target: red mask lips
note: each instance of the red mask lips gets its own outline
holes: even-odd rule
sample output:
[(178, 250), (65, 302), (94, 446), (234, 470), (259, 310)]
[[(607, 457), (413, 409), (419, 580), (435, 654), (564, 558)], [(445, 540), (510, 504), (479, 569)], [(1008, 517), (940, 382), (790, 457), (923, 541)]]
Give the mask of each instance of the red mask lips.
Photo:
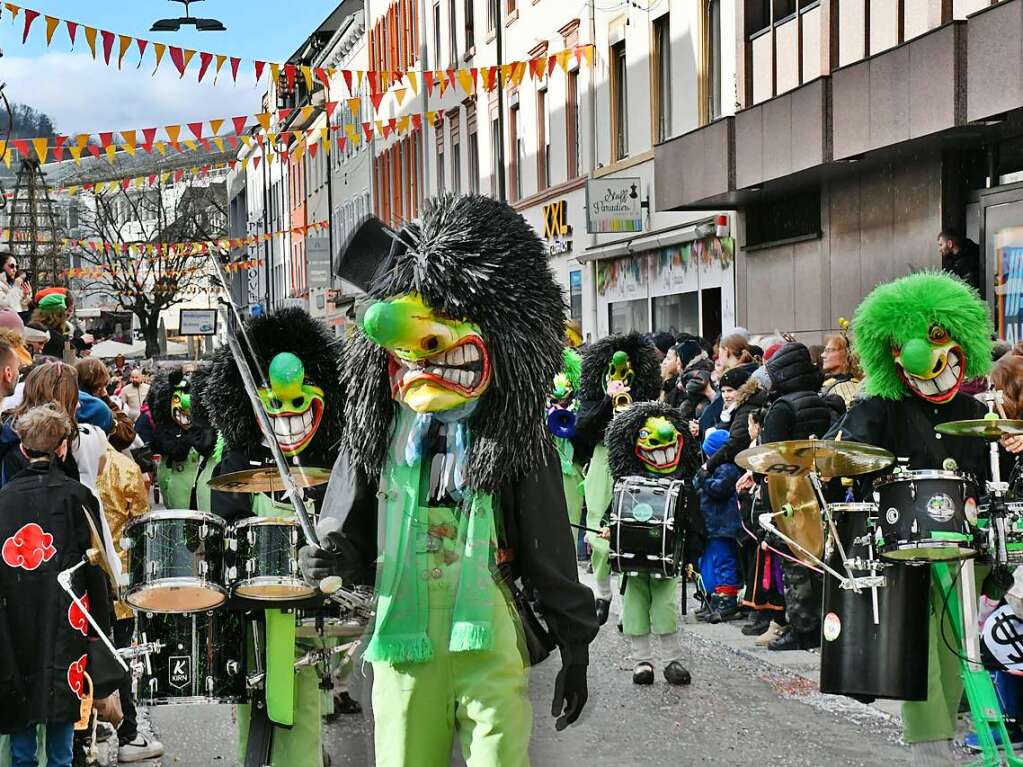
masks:
[(635, 452), (636, 456), (646, 465), (658, 470), (674, 469), (678, 466), (681, 456), (681, 448), (677, 439), (673, 444), (651, 450), (647, 450), (636, 444)]
[(443, 352), (416, 362), (407, 361), (391, 355), (389, 359), (389, 375), (391, 382), (393, 398), (400, 400), (413, 384), (429, 382), (443, 388), (451, 390), (468, 399), (477, 395), (490, 380), (490, 363), (487, 348), (479, 336), (469, 336)]
[(947, 351), (945, 367), (936, 378), (926, 380), (917, 378), (909, 374), (899, 366), (899, 373), (909, 389), (916, 395), (934, 404), (944, 404), (951, 400), (959, 390), (965, 376), (966, 362), (965, 355), (958, 346)]
[(305, 413), (289, 412), (280, 412), (270, 415), (270, 419), (273, 426), (276, 439), (282, 450), (287, 453), (296, 453), (306, 447), (316, 434), (324, 413), (324, 403), (317, 399), (313, 399), (311, 406)]

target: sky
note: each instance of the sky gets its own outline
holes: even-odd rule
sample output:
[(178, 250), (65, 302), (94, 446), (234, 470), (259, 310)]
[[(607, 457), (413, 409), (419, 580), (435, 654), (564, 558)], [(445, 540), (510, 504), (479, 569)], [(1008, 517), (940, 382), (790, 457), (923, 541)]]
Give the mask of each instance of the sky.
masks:
[(198, 55), (182, 80), (166, 54), (155, 77), (153, 51), (147, 49), (141, 69), (136, 68), (139, 60), (135, 46), (127, 54), (120, 72), (116, 66), (116, 44), (110, 67), (103, 62), (99, 43), (95, 62), (80, 29), (73, 50), (64, 24), (58, 28), (49, 49), (45, 43), (45, 24), (42, 16), (33, 23), (27, 44), (22, 44), (23, 15), (13, 24), (6, 8), (0, 18), (0, 77), (10, 101), (27, 104), (50, 115), (59, 133), (68, 134), (148, 128), (259, 112), (268, 74), (257, 88), (251, 60), (282, 61), (292, 54), (310, 33), (336, 7), (341, 0), (294, 0), (288, 3), (259, 0), (207, 0), (193, 3), (189, 12), (194, 16), (218, 18), (229, 28), (226, 32), (197, 32), (189, 26), (176, 33), (153, 33), (148, 30), (155, 19), (184, 16), (182, 4), (165, 0), (26, 0), (25, 6), (45, 14), (110, 31), (172, 45), (243, 58), (237, 85), (232, 82), (226, 65), (216, 86), (210, 72), (201, 84), (197, 82)]

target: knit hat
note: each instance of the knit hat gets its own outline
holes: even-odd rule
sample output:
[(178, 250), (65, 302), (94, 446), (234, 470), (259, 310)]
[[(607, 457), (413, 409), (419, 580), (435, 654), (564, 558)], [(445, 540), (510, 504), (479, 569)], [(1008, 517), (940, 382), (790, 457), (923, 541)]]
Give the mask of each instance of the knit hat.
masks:
[(769, 392), (772, 387), (772, 382), (766, 366), (761, 366), (754, 371), (751, 375), (751, 379), (756, 380), (760, 386), (761, 389)]
[(763, 358), (765, 362), (771, 358), (774, 354), (784, 346), (784, 342), (776, 342), (767, 347), (764, 353)]
[(695, 340), (690, 339), (680, 342), (675, 346), (676, 352), (683, 367), (685, 367), (703, 352), (702, 346)]
[(15, 331), (20, 335), (24, 336), (24, 323), (20, 316), (14, 311), (8, 309), (0, 310), (0, 328), (6, 328)]
[(34, 294), (34, 301), (38, 306), (42, 302), (44, 298), (50, 295), (60, 295), (67, 296), (67, 289), (60, 287), (51, 287), (47, 288), (41, 289)]
[(38, 308), (46, 310), (66, 309), (66, 296), (59, 293), (50, 293), (42, 298), (42, 299), (38, 304)]
[(709, 458), (723, 446), (729, 437), (729, 432), (725, 429), (708, 430), (704, 439), (702, 447), (705, 456)]
[(723, 373), (719, 380), (720, 387), (728, 387), (737, 390), (750, 379), (750, 373), (741, 366), (730, 369)]

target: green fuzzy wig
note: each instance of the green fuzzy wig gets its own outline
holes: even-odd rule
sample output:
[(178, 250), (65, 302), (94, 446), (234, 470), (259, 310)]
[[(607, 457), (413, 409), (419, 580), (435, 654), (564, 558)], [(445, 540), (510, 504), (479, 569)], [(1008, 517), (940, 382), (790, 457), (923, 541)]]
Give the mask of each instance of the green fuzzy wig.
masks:
[(910, 392), (893, 357), (893, 349), (900, 349), (912, 339), (927, 339), (930, 328), (935, 325), (943, 327), (958, 345), (966, 358), (965, 380), (981, 377), (990, 372), (993, 328), (987, 307), (975, 290), (960, 280), (942, 272), (928, 271), (907, 276), (877, 286), (857, 308), (853, 322), (853, 346), (866, 375), (864, 386), (866, 394), (897, 401)]
[(563, 363), (561, 371), (568, 379), (574, 393), (578, 393), (581, 379), (581, 368), (582, 364), (581, 357), (574, 349), (566, 347), (563, 351)]

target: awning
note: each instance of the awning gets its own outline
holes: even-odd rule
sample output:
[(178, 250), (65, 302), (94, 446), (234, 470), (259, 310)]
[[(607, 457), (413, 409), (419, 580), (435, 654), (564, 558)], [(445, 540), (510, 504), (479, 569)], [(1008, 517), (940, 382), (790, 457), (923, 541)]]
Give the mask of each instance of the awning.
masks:
[(589, 247), (576, 258), (580, 262), (585, 262), (626, 256), (702, 239), (708, 235), (704, 232), (700, 232), (696, 230), (709, 224), (713, 235), (714, 217), (708, 217), (677, 227), (646, 233), (636, 233), (629, 237)]

